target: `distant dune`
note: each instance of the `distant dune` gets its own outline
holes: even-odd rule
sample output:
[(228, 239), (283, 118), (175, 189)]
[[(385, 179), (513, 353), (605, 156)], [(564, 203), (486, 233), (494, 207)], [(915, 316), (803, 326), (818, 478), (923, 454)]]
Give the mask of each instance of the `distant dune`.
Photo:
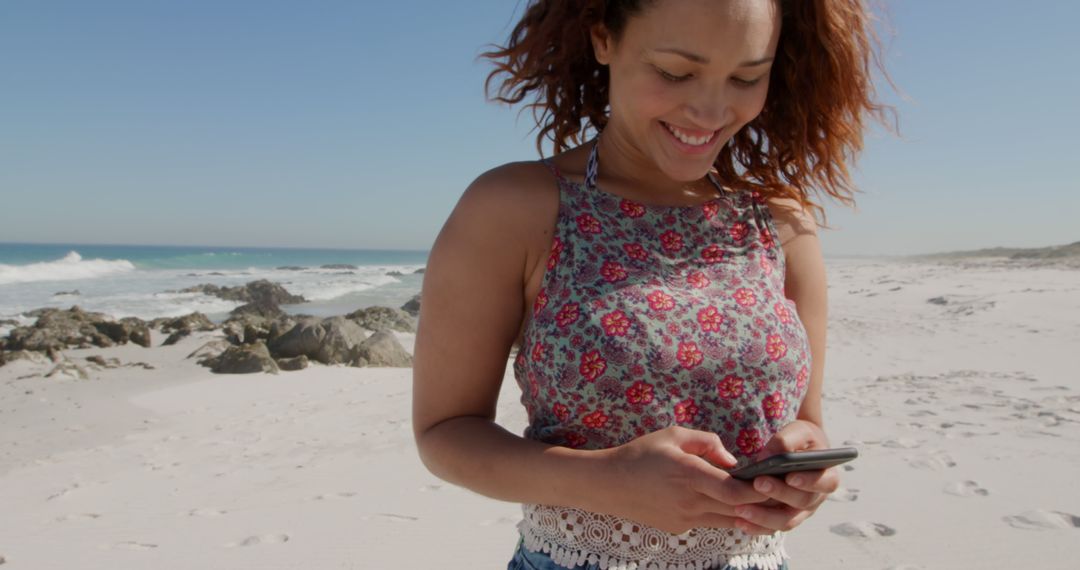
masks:
[(1068, 267), (1080, 268), (1080, 240), (1069, 244), (1034, 248), (997, 247), (966, 251), (956, 251), (904, 256), (905, 259), (922, 261), (945, 260), (970, 260), (974, 258), (1002, 258), (1022, 264), (1043, 265), (1057, 265)]

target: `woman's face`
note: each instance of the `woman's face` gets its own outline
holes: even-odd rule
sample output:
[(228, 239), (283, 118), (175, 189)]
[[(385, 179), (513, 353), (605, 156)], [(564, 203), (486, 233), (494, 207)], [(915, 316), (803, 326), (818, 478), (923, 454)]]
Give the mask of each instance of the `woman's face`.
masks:
[[(635, 160), (649, 160), (672, 180), (688, 181), (700, 178), (710, 170), (724, 143), (762, 111), (768, 90), (771, 63), (778, 45), (781, 17), (776, 0), (656, 0), (641, 13), (629, 20), (617, 45), (601, 25), (592, 30), (592, 41), (597, 60), (609, 66), (609, 90), (610, 118), (604, 135), (612, 128), (621, 142), (634, 148)], [(670, 132), (673, 127), (691, 140), (683, 142)]]

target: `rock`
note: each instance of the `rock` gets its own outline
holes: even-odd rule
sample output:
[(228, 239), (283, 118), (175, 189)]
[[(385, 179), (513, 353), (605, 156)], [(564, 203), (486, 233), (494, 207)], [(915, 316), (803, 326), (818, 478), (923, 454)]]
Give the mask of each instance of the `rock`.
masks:
[(190, 335), (192, 331), (185, 329), (177, 330), (171, 334), (162, 342), (162, 346), (168, 346), (173, 345), (183, 338)]
[(129, 341), (144, 347), (148, 348), (152, 346), (151, 341), (151, 332), (148, 323), (140, 319), (132, 317), (121, 318), (119, 322), (127, 326), (127, 336)]
[(230, 313), (231, 316), (248, 315), (253, 315), (263, 317), (269, 319), (275, 319), (285, 315), (277, 304), (263, 300), (259, 300), (242, 305), (233, 309)]
[(236, 321), (227, 321), (222, 324), (222, 331), (228, 341), (233, 344), (242, 344), (244, 339), (244, 327), (243, 323)]
[(336, 316), (320, 320), (313, 318), (304, 318), (281, 336), (268, 343), (269, 350), (277, 357), (289, 358), (302, 355), (325, 364), (347, 364), (355, 359), (354, 349), (366, 339), (366, 333), (357, 323), (343, 316)]
[(320, 266), (321, 268), (326, 269), (349, 269), (354, 270), (358, 269), (358, 266), (350, 264), (325, 264)]
[(402, 277), (405, 275), (404, 274), (398, 271), (391, 271), (386, 273), (387, 276), (398, 277)]
[(414, 297), (401, 306), (401, 310), (402, 310), (414, 317), (418, 317), (420, 308), (420, 294), (416, 294)]
[(227, 374), (265, 372), (277, 374), (279, 369), (267, 348), (261, 341), (256, 343), (230, 347), (217, 357), (208, 361), (212, 371), (216, 373), (229, 373)]
[(416, 326), (413, 318), (403, 310), (379, 306), (360, 309), (345, 316), (367, 330), (374, 331), (387, 329), (410, 333), (416, 332)]
[(265, 279), (250, 282), (242, 286), (232, 287), (221, 287), (211, 284), (203, 284), (183, 289), (178, 292), (197, 292), (229, 300), (247, 303), (262, 301), (278, 305), (300, 303), (307, 302), (302, 296), (292, 295), (280, 285)]
[(366, 339), (357, 347), (355, 352), (356, 356), (352, 363), (355, 366), (406, 367), (412, 367), (412, 358), (389, 330), (379, 330)]
[(298, 320), (298, 317), (282, 313), (274, 318), (253, 313), (242, 313), (231, 317), (223, 323), (223, 329), (226, 333), (226, 337), (236, 344), (245, 343), (250, 343), (261, 340), (269, 344), (294, 326)]
[(217, 327), (206, 315), (200, 312), (195, 312), (179, 317), (171, 317), (154, 319), (150, 324), (155, 327), (160, 327), (163, 332), (172, 332), (163, 342), (161, 346), (166, 346), (173, 345), (183, 338), (196, 331), (211, 331), (216, 329)]
[(422, 274), (425, 272), (425, 268), (421, 268), (415, 271), (414, 270), (414, 274)]
[(940, 305), (945, 305), (949, 302), (943, 297), (939, 296), (939, 297), (932, 298), (927, 301), (929, 303)]
[(280, 266), (275, 268), (278, 270), (283, 270), (298, 271), (306, 269), (304, 268), (306, 267), (296, 266)]
[(109, 368), (115, 368), (120, 366), (120, 361), (116, 358), (110, 358), (106, 360), (105, 358), (99, 355), (85, 357), (87, 361), (94, 363), (102, 367)]
[(280, 370), (293, 371), (307, 368), (310, 362), (307, 356), (302, 355), (292, 358), (280, 358), (276, 360)]
[(81, 295), (80, 291), (76, 289), (77, 290), (67, 291), (60, 291), (53, 294), (53, 296), (72, 295)]
[(113, 342), (117, 344), (125, 344), (130, 341), (145, 347), (150, 347), (150, 332), (147, 323), (135, 317), (126, 317), (115, 322), (105, 321), (100, 321), (92, 323), (98, 331), (106, 336)]
[(200, 312), (193, 312), (186, 315), (178, 317), (165, 317), (153, 319), (149, 324), (154, 328), (159, 328), (165, 333), (174, 332), (180, 330), (185, 330), (189, 332), (196, 331), (208, 331), (215, 330), (217, 327), (206, 315)]
[(232, 345), (229, 340), (223, 339), (215, 339), (204, 344), (188, 355), (186, 358), (196, 358), (196, 362), (201, 365), (209, 365), (204, 362), (216, 358), (226, 351)]
[(308, 356), (324, 364), (347, 364), (355, 359), (354, 348), (361, 344), (367, 337), (366, 333), (360, 326), (350, 319), (339, 316), (334, 316), (323, 320), (321, 326), (325, 332), (322, 342), (314, 355)]
[(321, 319), (310, 318), (301, 320), (283, 334), (267, 343), (270, 351), (277, 356), (288, 358), (303, 355), (312, 358), (318, 351), (326, 335), (325, 331), (321, 325)]
[(74, 362), (67, 359), (64, 359), (45, 375), (47, 378), (55, 376), (65, 376), (74, 379), (89, 379), (89, 375), (85, 369)]

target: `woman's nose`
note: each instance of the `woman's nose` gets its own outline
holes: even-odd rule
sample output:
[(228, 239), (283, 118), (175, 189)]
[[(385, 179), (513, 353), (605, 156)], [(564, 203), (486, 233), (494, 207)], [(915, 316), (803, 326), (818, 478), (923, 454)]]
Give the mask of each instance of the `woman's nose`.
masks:
[(686, 104), (687, 114), (696, 124), (704, 129), (718, 129), (732, 122), (732, 108), (730, 95), (723, 87), (701, 88)]

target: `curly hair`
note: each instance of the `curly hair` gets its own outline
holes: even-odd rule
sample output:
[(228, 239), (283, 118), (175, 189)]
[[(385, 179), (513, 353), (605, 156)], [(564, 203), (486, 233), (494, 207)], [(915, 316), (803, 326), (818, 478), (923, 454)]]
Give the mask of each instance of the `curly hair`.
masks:
[[(810, 189), (818, 189), (853, 207), (852, 186), (847, 160), (854, 161), (863, 147), (864, 118), (869, 114), (887, 127), (884, 111), (896, 109), (876, 102), (870, 64), (875, 64), (895, 89), (879, 58), (880, 42), (871, 24), (875, 19), (861, 0), (779, 0), (782, 20), (780, 39), (763, 110), (724, 145), (714, 164), (722, 183), (734, 189), (748, 189), (766, 197), (793, 197), (804, 207), (825, 214), (824, 210), (809, 198)], [(657, 0), (532, 0), (511, 33), (507, 45), (479, 55), (496, 63), (484, 84), (486, 95), (495, 76), (506, 73), (494, 100), (514, 105), (536, 90), (531, 108), (538, 127), (537, 150), (543, 156), (542, 141), (551, 138), (556, 154), (569, 147), (567, 141), (582, 145), (584, 129), (602, 130), (607, 122), (609, 68), (598, 63), (593, 55), (589, 29), (601, 22), (618, 42), (630, 18), (639, 16)]]

